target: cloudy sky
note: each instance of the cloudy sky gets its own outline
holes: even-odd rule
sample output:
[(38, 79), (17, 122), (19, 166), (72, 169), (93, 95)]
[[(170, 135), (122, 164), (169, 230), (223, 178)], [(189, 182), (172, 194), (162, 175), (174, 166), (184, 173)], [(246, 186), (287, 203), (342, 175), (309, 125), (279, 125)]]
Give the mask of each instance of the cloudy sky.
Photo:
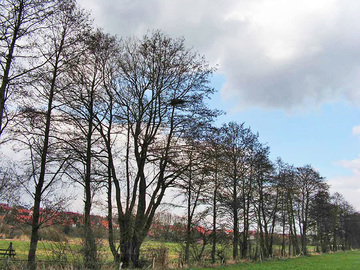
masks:
[(132, 35), (143, 36), (148, 30), (160, 29), (172, 37), (185, 36), (187, 45), (205, 56), (210, 63), (219, 67), (213, 79), (213, 85), (218, 91), (209, 105), (225, 110), (227, 114), (219, 119), (219, 123), (227, 121), (245, 122), (255, 132), (259, 132), (260, 140), (270, 146), (273, 160), (279, 156), (286, 162), (299, 166), (310, 164), (322, 174), (332, 186), (332, 192), (339, 191), (358, 210), (360, 210), (360, 23), (358, 17), (360, 13), (360, 1), (352, 0), (195, 0), (78, 0), (80, 5), (91, 12), (97, 26), (112, 34), (122, 37)]

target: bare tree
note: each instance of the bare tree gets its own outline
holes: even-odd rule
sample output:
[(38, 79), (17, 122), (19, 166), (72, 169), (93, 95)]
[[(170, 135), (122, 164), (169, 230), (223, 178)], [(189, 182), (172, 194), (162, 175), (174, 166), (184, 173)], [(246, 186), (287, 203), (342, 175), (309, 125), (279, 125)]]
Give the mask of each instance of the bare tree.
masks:
[(294, 181), (294, 167), (287, 164), (283, 162), (281, 158), (277, 158), (274, 167), (275, 170), (274, 175), (274, 183), (278, 196), (279, 220), (280, 218), (279, 222), (281, 226), (282, 232), (281, 256), (286, 256), (286, 240), (287, 242), (286, 234), (286, 230), (289, 224), (289, 218), (288, 208), (289, 190), (293, 185), (292, 181)]
[(91, 212), (94, 193), (102, 184), (104, 180), (106, 167), (102, 162), (101, 158), (107, 150), (102, 147), (102, 139), (107, 139), (106, 131), (99, 127), (102, 121), (106, 121), (106, 110), (109, 110), (108, 105), (103, 101), (104, 93), (104, 55), (106, 55), (111, 38), (99, 30), (87, 33), (83, 37), (83, 44), (84, 50), (77, 62), (68, 71), (69, 78), (73, 83), (71, 87), (61, 94), (65, 104), (62, 108), (63, 114), (71, 126), (69, 132), (66, 132), (66, 146), (72, 155), (70, 162), (70, 169), (67, 175), (84, 188), (84, 260), (85, 266), (89, 269), (98, 269), (99, 267), (95, 237), (91, 224)]
[(274, 182), (273, 171), (273, 166), (269, 159), (269, 148), (259, 144), (256, 145), (252, 160), (253, 165), (252, 168), (254, 180), (254, 197), (253, 199), (259, 234), (261, 256), (265, 258), (269, 257), (273, 255), (273, 239), (278, 209), (279, 194), (278, 189)]
[(343, 206), (345, 201), (346, 202), (344, 198), (340, 193), (336, 192), (331, 197), (332, 209), (331, 213), (332, 221), (332, 234), (333, 232), (332, 241), (333, 251), (338, 251), (339, 241), (341, 238), (340, 223), (342, 212), (342, 204)]
[(183, 172), (184, 168), (181, 164), (181, 154), (184, 143), (183, 137), (188, 132), (190, 127), (198, 126), (188, 124), (192, 122), (210, 123), (215, 114), (205, 106), (203, 101), (214, 91), (209, 85), (209, 77), (213, 71), (206, 63), (204, 59), (193, 52), (185, 48), (184, 39), (172, 39), (156, 31), (142, 39), (133, 38), (125, 40), (122, 47), (122, 55), (119, 62), (121, 74), (117, 99), (122, 111), (119, 119), (123, 124), (126, 134), (125, 172), (124, 189), (120, 189), (120, 183), (116, 183), (118, 212), (120, 228), (120, 238), (121, 260), (125, 266), (129, 266), (130, 260), (137, 267), (141, 265), (139, 258), (140, 247), (151, 225), (154, 215), (162, 200), (166, 191)]
[(43, 26), (43, 21), (51, 15), (53, 4), (57, 1), (47, 0), (5, 0), (0, 2), (0, 61), (1, 65), (0, 84), (0, 137), (8, 123), (10, 115), (6, 108), (7, 100), (13, 95), (19, 94), (20, 83), (19, 79), (31, 71), (42, 65), (42, 63), (37, 63), (34, 61), (38, 56), (34, 51), (34, 41), (33, 36), (35, 36)]
[(99, 95), (98, 106), (100, 109), (99, 113), (94, 115), (95, 121), (95, 127), (102, 139), (103, 148), (106, 149), (106, 154), (98, 157), (106, 169), (107, 187), (107, 193), (108, 213), (107, 218), (109, 226), (108, 229), (108, 238), (110, 249), (114, 257), (115, 262), (119, 262), (120, 256), (116, 247), (114, 239), (113, 220), (113, 203), (112, 205), (113, 195), (112, 197), (114, 183), (118, 184), (116, 163), (117, 153), (122, 150), (118, 148), (122, 137), (121, 134), (122, 129), (116, 118), (119, 114), (119, 105), (115, 99), (116, 96), (117, 82), (119, 75), (119, 68), (117, 62), (120, 56), (119, 53), (119, 43), (117, 39), (109, 35), (101, 34), (102, 36), (101, 40), (102, 48), (99, 54), (99, 66), (102, 77), (102, 94)]
[(223, 125), (221, 133), (222, 135), (222, 144), (224, 148), (224, 153), (222, 158), (223, 162), (222, 164), (225, 177), (220, 199), (222, 202), (222, 207), (230, 211), (233, 222), (233, 258), (235, 261), (238, 257), (239, 251), (238, 249), (240, 240), (239, 229), (239, 220), (240, 214), (242, 211), (243, 219), (243, 235), (241, 243), (242, 247), (242, 256), (246, 257), (248, 232), (249, 228), (249, 219), (250, 199), (252, 195), (251, 186), (248, 176), (249, 170), (249, 166), (248, 159), (251, 147), (257, 141), (257, 135), (253, 134), (249, 128), (245, 128), (243, 124), (238, 124), (234, 122), (229, 122), (231, 123)]
[(307, 248), (307, 234), (309, 226), (310, 205), (314, 197), (320, 190), (327, 189), (326, 185), (323, 181), (323, 177), (309, 165), (297, 168), (297, 179), (299, 190), (299, 205), (300, 207), (298, 216), (299, 220), (299, 224), (301, 236), (302, 252), (304, 255), (308, 255)]
[(8, 158), (1, 154), (0, 157), (0, 201), (4, 201), (10, 204), (17, 203), (19, 201), (21, 186), (21, 176), (18, 171), (17, 164)]
[(187, 163), (183, 165), (187, 167), (177, 181), (176, 186), (180, 192), (179, 194), (184, 198), (186, 207), (186, 242), (185, 246), (184, 259), (186, 263), (189, 263), (190, 253), (190, 246), (193, 242), (192, 234), (194, 231), (196, 224), (193, 219), (197, 213), (199, 206), (203, 205), (205, 191), (209, 186), (207, 185), (209, 178), (208, 160), (206, 158), (205, 153), (206, 149), (200, 142), (193, 139), (191, 140), (187, 140), (187, 145), (186, 149), (183, 149), (183, 162)]
[(32, 229), (28, 261), (28, 269), (36, 269), (35, 258), (39, 236), (41, 203), (45, 200), (47, 194), (51, 193), (53, 184), (62, 177), (65, 167), (66, 161), (69, 157), (62, 149), (62, 138), (58, 135), (62, 125), (62, 121), (57, 110), (61, 104), (59, 93), (68, 87), (68, 81), (65, 80), (64, 73), (76, 60), (79, 40), (81, 29), (86, 28), (87, 17), (76, 6), (74, 1), (58, 1), (52, 6), (52, 10), (46, 10), (52, 14), (42, 21), (42, 28), (41, 35), (37, 36), (38, 42), (36, 49), (39, 60), (43, 62), (31, 75), (29, 87), (22, 99), (21, 114), (14, 129), (17, 134), (16, 138), (28, 151), (30, 159), (29, 178), (33, 180), (33, 186), (35, 190), (32, 194), (34, 202), (32, 218)]
[(205, 195), (207, 202), (212, 208), (211, 215), (212, 213), (212, 226), (211, 239), (212, 243), (211, 256), (212, 263), (215, 263), (216, 259), (217, 243), (218, 215), (219, 202), (218, 198), (221, 191), (222, 180), (221, 159), (223, 149), (221, 143), (221, 136), (220, 129), (216, 128), (212, 128), (209, 134), (206, 138), (206, 152), (208, 163), (209, 172), (211, 176), (208, 185), (210, 186), (207, 190)]

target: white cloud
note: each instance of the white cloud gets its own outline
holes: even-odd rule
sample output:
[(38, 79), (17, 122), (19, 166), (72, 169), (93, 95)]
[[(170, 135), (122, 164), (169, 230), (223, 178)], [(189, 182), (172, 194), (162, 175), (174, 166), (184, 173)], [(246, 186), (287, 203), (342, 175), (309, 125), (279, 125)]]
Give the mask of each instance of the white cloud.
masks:
[(344, 160), (336, 162), (336, 164), (351, 171), (352, 175), (348, 176), (340, 176), (332, 178), (327, 181), (330, 184), (332, 193), (337, 192), (341, 193), (350, 204), (354, 206), (356, 210), (360, 211), (360, 156), (353, 160)]
[(213, 64), (219, 64), (220, 72), (225, 76), (226, 82), (222, 91), (222, 97), (237, 100), (238, 107), (257, 106), (268, 108), (281, 108), (290, 109), (334, 101), (344, 97), (351, 101), (360, 103), (360, 94), (357, 89), (360, 85), (360, 64), (358, 56), (360, 52), (360, 22), (357, 17), (360, 12), (360, 2), (355, 0), (306, 0), (302, 1), (288, 0), (255, 0), (251, 1), (239, 0), (201, 0), (197, 1), (183, 0), (150, 0), (146, 1), (132, 0), (78, 0), (82, 6), (92, 8), (96, 23), (107, 31), (122, 36), (143, 34), (149, 29), (161, 29), (173, 37), (184, 36), (188, 44), (203, 54)]
[(360, 186), (359, 182), (360, 178), (360, 175), (356, 175), (352, 176), (346, 176), (338, 177), (331, 179), (327, 181), (330, 185), (330, 190), (333, 195), (336, 191), (337, 192), (343, 195), (346, 200), (347, 201), (356, 209), (354, 210), (360, 211)]
[(354, 126), (352, 132), (353, 135), (360, 135), (360, 125), (358, 126)]

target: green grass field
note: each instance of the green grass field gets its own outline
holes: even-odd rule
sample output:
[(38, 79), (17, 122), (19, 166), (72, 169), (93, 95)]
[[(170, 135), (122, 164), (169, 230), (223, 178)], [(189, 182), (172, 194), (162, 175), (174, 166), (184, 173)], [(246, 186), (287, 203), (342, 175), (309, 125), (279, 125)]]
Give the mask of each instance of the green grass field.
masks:
[[(241, 262), (235, 265), (231, 265), (219, 267), (220, 268), (230, 270), (241, 269), (258, 270), (288, 270), (292, 270), (321, 269), (319, 270), (334, 269), (345, 270), (360, 269), (360, 250), (354, 250), (356, 251), (340, 252), (330, 254), (314, 255), (307, 257), (301, 257), (286, 259), (277, 259), (254, 263), (246, 262)], [(82, 260), (81, 255), (81, 239), (72, 239), (70, 243), (39, 242), (37, 253), (37, 259), (47, 261), (59, 261), (78, 262)], [(174, 267), (181, 249), (181, 245), (176, 243), (166, 243), (151, 241), (146, 241), (142, 247), (143, 252), (164, 247), (168, 250), (169, 261), (174, 263)], [(7, 249), (11, 241), (16, 252), (16, 260), (26, 260), (29, 247), (29, 241), (13, 240), (0, 240), (0, 249)], [(101, 248), (101, 259), (104, 263), (112, 261), (112, 256), (105, 240)], [(189, 268), (192, 269), (218, 269), (217, 268)]]
[[(72, 261), (81, 259), (81, 239), (76, 239), (76, 238), (66, 243), (61, 243), (46, 241), (39, 241), (37, 251), (37, 260), (52, 260), (67, 261), (72, 262)], [(141, 250), (143, 251), (161, 248), (161, 247), (165, 247), (168, 251), (169, 260), (177, 260), (181, 248), (180, 244), (176, 243), (162, 242), (151, 241), (147, 241), (142, 244)], [(26, 260), (27, 258), (29, 248), (30, 244), (28, 239), (27, 241), (21, 240), (0, 240), (0, 249), (7, 249), (11, 241), (13, 245), (13, 248), (16, 252), (16, 258), (20, 260)], [(109, 248), (106, 239), (101, 244), (99, 249), (101, 256), (101, 260), (105, 262), (111, 262), (113, 258)]]
[(340, 252), (328, 254), (314, 255), (307, 257), (301, 257), (285, 259), (271, 260), (262, 262), (252, 263), (248, 263), (244, 262), (234, 265), (230, 265), (225, 267), (211, 268), (189, 268), (193, 270), (198, 269), (198, 270), (213, 269), (240, 270), (244, 269), (249, 270), (328, 270), (332, 269), (345, 270), (355, 270), (360, 269), (360, 250), (356, 250), (354, 251)]

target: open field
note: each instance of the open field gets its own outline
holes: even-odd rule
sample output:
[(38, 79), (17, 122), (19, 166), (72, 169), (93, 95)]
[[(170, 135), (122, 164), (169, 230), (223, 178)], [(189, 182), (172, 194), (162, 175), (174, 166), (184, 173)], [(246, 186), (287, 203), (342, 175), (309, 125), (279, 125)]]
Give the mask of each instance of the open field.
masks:
[(331, 253), (329, 254), (313, 255), (309, 257), (301, 257), (285, 259), (271, 260), (262, 262), (252, 263), (243, 262), (235, 265), (230, 265), (226, 267), (210, 268), (189, 268), (193, 270), (220, 269), (218, 268), (229, 270), (240, 270), (244, 269), (249, 270), (315, 270), (331, 270), (335, 269), (342, 270), (353, 270), (360, 269), (360, 250), (356, 250), (352, 251)]
[[(51, 260), (49, 259), (55, 260), (57, 256), (66, 256), (66, 260), (72, 261), (75, 253), (76, 255), (81, 248), (81, 242), (76, 243), (72, 241), (68, 243), (61, 243), (53, 242), (39, 241), (38, 245), (37, 254), (37, 259), (40, 260)], [(16, 258), (20, 260), (26, 260), (29, 251), (30, 241), (18, 240), (0, 240), (0, 249), (7, 249), (11, 241), (13, 244), (13, 248), (16, 252)]]
[[(297, 269), (301, 270), (308, 269), (319, 269), (324, 270), (328, 269), (351, 270), (360, 269), (360, 250), (354, 250), (356, 251), (340, 252), (330, 254), (314, 255), (307, 257), (300, 257), (288, 259), (277, 259), (254, 263), (246, 262), (241, 262), (236, 265), (229, 265), (226, 267), (220, 267), (229, 270), (241, 269), (260, 270), (276, 270), (289, 269), (293, 270)], [(37, 254), (37, 260), (42, 261), (82, 262), (81, 251), (81, 239), (73, 238), (66, 243), (61, 243), (41, 241), (39, 242)], [(177, 243), (160, 242), (152, 241), (146, 241), (142, 247), (142, 254), (154, 250), (165, 247), (168, 251), (168, 258), (171, 266), (176, 268), (178, 256), (181, 251), (181, 244)], [(13, 247), (16, 251), (16, 260), (23, 261), (27, 259), (27, 254), (29, 247), (29, 240), (0, 240), (0, 249), (7, 249), (11, 241), (13, 243)], [(101, 244), (100, 258), (103, 263), (112, 263), (112, 256), (105, 240)], [(217, 268), (190, 268), (201, 270)]]
[[(78, 261), (82, 259), (81, 252), (82, 244), (82, 240), (78, 238), (68, 238), (70, 239), (66, 242), (39, 241), (37, 251), (37, 260), (56, 261)], [(181, 245), (177, 243), (150, 241), (145, 241), (140, 249), (144, 252), (151, 250), (155, 250), (163, 247), (168, 250), (168, 257), (170, 261), (174, 261), (178, 259), (178, 255), (181, 250)], [(0, 240), (0, 249), (7, 249), (11, 241), (13, 244), (13, 248), (16, 252), (16, 259), (21, 260), (27, 260), (27, 257), (30, 244), (30, 240), (17, 240), (13, 239), (11, 240), (8, 239), (4, 240)], [(100, 259), (104, 262), (112, 262), (113, 258), (107, 241), (103, 239), (102, 243), (98, 243), (100, 254)]]

